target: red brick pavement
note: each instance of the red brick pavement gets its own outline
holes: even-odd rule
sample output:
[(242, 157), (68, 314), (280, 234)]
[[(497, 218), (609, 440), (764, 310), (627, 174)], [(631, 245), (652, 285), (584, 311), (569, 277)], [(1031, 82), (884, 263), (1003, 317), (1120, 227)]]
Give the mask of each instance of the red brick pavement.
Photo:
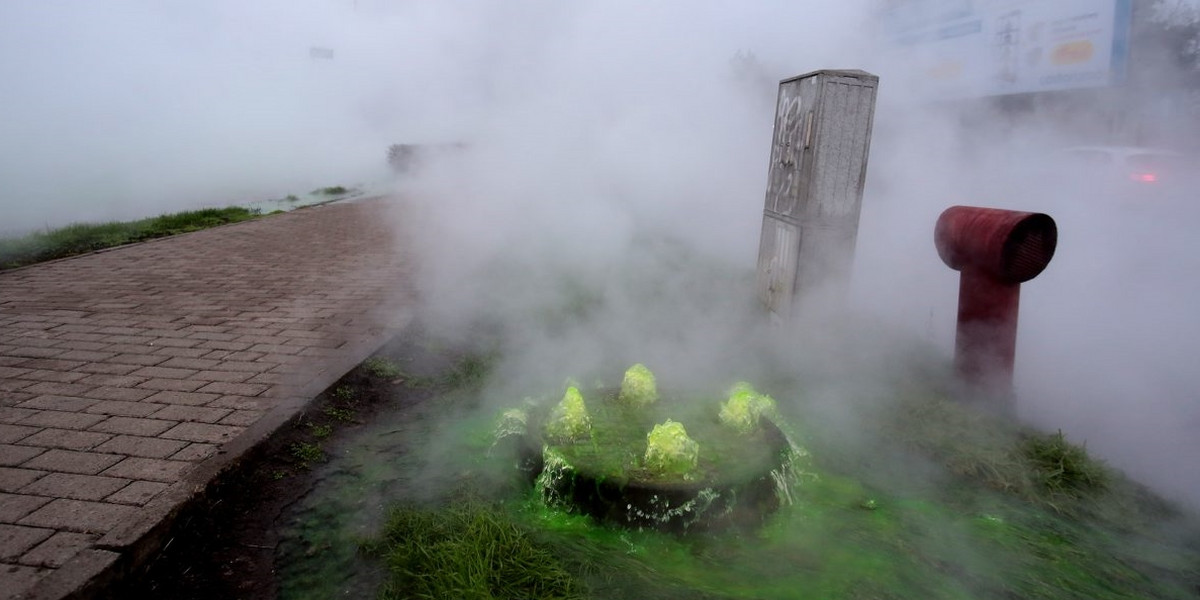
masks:
[(382, 198), (310, 208), (248, 222), (0, 273), (0, 581), (0, 599), (84, 596), (128, 568), (183, 503), (233, 460), (295, 414), (306, 402), (385, 342), (406, 320), (407, 266), (388, 226), (394, 206)]

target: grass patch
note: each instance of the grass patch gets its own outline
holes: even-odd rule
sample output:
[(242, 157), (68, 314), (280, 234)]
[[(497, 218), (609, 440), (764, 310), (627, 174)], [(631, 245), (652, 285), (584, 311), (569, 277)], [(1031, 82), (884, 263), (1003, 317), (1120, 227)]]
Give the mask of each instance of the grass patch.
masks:
[(221, 225), (249, 220), (260, 215), (260, 211), (239, 207), (205, 209), (168, 214), (135, 221), (92, 224), (73, 224), (57, 229), (34, 233), (18, 238), (0, 239), (0, 269), (13, 268), (81, 254), (121, 245), (205, 229)]
[(313, 192), (314, 194), (329, 195), (340, 195), (348, 193), (349, 190), (343, 186), (332, 186), (318, 189)]
[(324, 452), (318, 444), (306, 442), (300, 442), (292, 445), (290, 451), (293, 457), (298, 461), (300, 468), (307, 468), (313, 463), (321, 462), (325, 456)]
[(380, 357), (372, 357), (362, 363), (363, 368), (372, 376), (385, 379), (395, 379), (401, 376), (402, 372), (399, 366), (394, 362), (386, 358)]
[(336, 401), (348, 403), (353, 403), (356, 398), (356, 392), (351, 386), (339, 386), (333, 391), (333, 396)]
[(464, 503), (447, 509), (432, 511), (402, 506), (392, 509), (381, 537), (364, 544), (363, 549), (369, 554), (384, 558), (391, 576), (378, 597), (390, 600), (408, 598), (465, 598), (480, 599), (505, 598), (572, 599), (585, 597), (583, 587), (566, 569), (549, 549), (537, 543), (529, 533), (499, 511), (478, 503)]
[(323, 414), (336, 421), (344, 423), (351, 422), (355, 416), (355, 411), (351, 409), (327, 405), (322, 410)]
[(1020, 449), (1034, 471), (1036, 483), (1040, 485), (1044, 491), (1052, 495), (1078, 496), (1086, 492), (1104, 488), (1108, 479), (1108, 474), (1103, 464), (1088, 455), (1084, 446), (1072, 444), (1066, 440), (1061, 430), (1053, 434), (1032, 434), (1022, 441)]
[(315, 438), (319, 440), (327, 438), (332, 434), (332, 426), (328, 424), (322, 424), (310, 423), (309, 426), (310, 432)]

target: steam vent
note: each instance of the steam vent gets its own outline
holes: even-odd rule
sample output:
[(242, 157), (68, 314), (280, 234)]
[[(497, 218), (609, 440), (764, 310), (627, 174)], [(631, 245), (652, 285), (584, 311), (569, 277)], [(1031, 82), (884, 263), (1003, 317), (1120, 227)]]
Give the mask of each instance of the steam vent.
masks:
[(806, 453), (791, 441), (770, 397), (757, 392), (749, 384), (739, 383), (725, 396), (659, 394), (651, 371), (640, 364), (627, 370), (621, 388), (605, 387), (583, 390), (570, 384), (560, 397), (504, 412), (496, 431), (496, 446), (515, 453), (519, 470), (547, 504), (624, 526), (678, 532), (700, 531), (731, 527), (755, 527), (783, 503), (790, 503), (792, 488)]
[(1049, 263), (1056, 249), (1057, 231), (1055, 221), (1046, 214), (954, 205), (943, 212), (935, 227), (935, 244), (939, 255), (947, 266), (961, 272), (956, 340), (956, 365), (960, 375), (966, 382), (1005, 394), (1011, 391), (1015, 353), (1020, 284), (1039, 275)]

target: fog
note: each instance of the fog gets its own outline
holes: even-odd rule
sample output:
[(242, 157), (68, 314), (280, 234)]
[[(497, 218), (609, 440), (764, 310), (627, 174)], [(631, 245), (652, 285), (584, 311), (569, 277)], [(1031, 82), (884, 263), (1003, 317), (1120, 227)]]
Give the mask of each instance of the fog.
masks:
[[(0, 72), (6, 87), (0, 113), (1, 232), (284, 196), (325, 185), (391, 181), (384, 158), (389, 143), (466, 144), (466, 150), (442, 152), (393, 184), (421, 271), (416, 284), (434, 325), (467, 338), (480, 320), (500, 325), (505, 360), (489, 394), (497, 403), (574, 378), (610, 377), (633, 362), (648, 363), (668, 385), (712, 385), (790, 368), (829, 404), (853, 404), (887, 396), (881, 379), (928, 349), (947, 362), (953, 347), (957, 274), (940, 263), (932, 244), (933, 223), (944, 207), (969, 204), (1049, 212), (1059, 222), (1059, 252), (1044, 274), (1023, 286), (1017, 367), (1018, 417), (1042, 428), (1062, 430), (1114, 464), (1172, 497), (1200, 502), (1198, 389), (1200, 257), (1194, 241), (1197, 211), (1183, 203), (1131, 204), (1101, 190), (1048, 184), (1037, 176), (1053, 149), (1087, 143), (1154, 143), (1116, 128), (1084, 100), (1069, 120), (1061, 106), (1013, 109), (982, 101), (952, 102), (926, 96), (872, 23), (869, 3), (709, 2), (419, 2), (278, 0), (261, 2), (9, 2), (0, 4)], [(778, 79), (824, 68), (862, 68), (882, 78), (850, 295), (837, 303), (809, 300), (804, 318), (783, 332), (766, 327), (754, 304), (753, 285)]]

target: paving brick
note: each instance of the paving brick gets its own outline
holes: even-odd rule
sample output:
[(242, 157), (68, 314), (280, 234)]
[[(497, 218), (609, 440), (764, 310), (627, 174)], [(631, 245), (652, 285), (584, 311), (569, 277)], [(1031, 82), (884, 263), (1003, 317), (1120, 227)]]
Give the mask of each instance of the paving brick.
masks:
[(74, 365), (76, 367), (82, 364), (77, 362), (56, 360), (58, 359), (39, 358), (41, 359), (26, 359), (19, 363), (20, 367), (9, 367), (11, 366), (0, 367), (0, 378), (19, 378), (35, 369), (52, 369), (59, 368), (58, 365), (68, 365), (60, 368), (68, 370)]
[[(86, 356), (94, 357), (100, 354), (106, 354), (110, 355), (114, 353), (103, 353), (98, 351), (104, 350), (110, 345), (106, 343), (97, 341), (89, 341), (65, 339), (61, 336), (57, 338), (59, 342), (56, 347), (70, 350), (58, 356), (59, 359), (64, 359), (79, 360)], [(76, 354), (71, 351), (80, 351), (84, 353)], [(104, 358), (95, 358), (95, 360), (104, 360)]]
[(92, 363), (86, 364), (77, 369), (79, 372), (92, 373), (97, 373), (121, 375), (125, 375), (141, 367), (140, 365), (126, 364), (120, 364), (107, 362), (101, 363)]
[(91, 431), (128, 435), (143, 436), (156, 436), (176, 425), (176, 421), (164, 420), (153, 418), (146, 418), (119, 416), (112, 416), (92, 426)]
[(135, 336), (143, 333), (144, 329), (140, 328), (116, 326), (109, 326), (96, 330), (97, 333), (112, 335), (130, 335)]
[(44, 410), (38, 411), (17, 423), (22, 425), (68, 429), (84, 430), (105, 418), (103, 416), (61, 411)]
[(178, 440), (171, 440), (148, 437), (128, 436), (121, 435), (115, 437), (95, 448), (95, 451), (100, 452), (148, 458), (166, 458), (176, 453), (187, 446), (189, 442)]
[(144, 381), (146, 378), (129, 375), (93, 374), (80, 379), (78, 383), (98, 386), (115, 387), (132, 387)]
[(177, 368), (173, 368), (157, 366), (148, 366), (133, 372), (132, 375), (141, 377), (167, 379), (185, 379), (194, 375), (198, 369)]
[(207, 341), (219, 341), (228, 342), (236, 340), (240, 337), (240, 333), (197, 332), (196, 332), (189, 335), (189, 338)]
[(208, 406), (224, 408), (230, 408), (242, 411), (257, 411), (264, 412), (272, 408), (276, 405), (276, 401), (271, 398), (257, 397), (248, 397), (231, 395), (221, 397), (217, 400), (212, 401)]
[(160, 435), (164, 438), (219, 444), (227, 442), (244, 429), (239, 427), (201, 423), (190, 422), (182, 423)]
[(44, 447), (23, 446), (7, 444), (0, 444), (0, 466), (18, 466), (45, 451)]
[(216, 423), (230, 413), (231, 409), (206, 407), (173, 405), (168, 406), (153, 414), (151, 418), (175, 421), (192, 421), (210, 423)]
[[(84, 384), (66, 383), (58, 382), (38, 382), (21, 390), (28, 393), (79, 397), (94, 387)], [(74, 373), (77, 375), (86, 376), (81, 373)]]
[(7, 524), (0, 524), (0, 561), (13, 561), (25, 552), (51, 536), (55, 532), (51, 529), (46, 529)]
[(197, 443), (192, 443), (182, 450), (170, 457), (173, 460), (196, 462), (200, 461), (216, 453), (219, 447), (211, 444)]
[(72, 349), (57, 356), (58, 359), (92, 362), (104, 361), (116, 356), (116, 352), (106, 351), (101, 351), (100, 348), (107, 348), (110, 344), (104, 343), (91, 342), (94, 344), (100, 344), (98, 348), (90, 345), (86, 348), (81, 348), (79, 344), (63, 344), (59, 346)]
[(265, 412), (253, 410), (236, 410), (219, 420), (218, 424), (246, 427), (255, 422), (262, 417)]
[(156, 365), (169, 359), (170, 357), (148, 353), (122, 353), (109, 359), (111, 362), (125, 364), (139, 365), (143, 367)]
[(27, 462), (22, 466), (27, 469), (37, 469), (45, 471), (82, 474), (97, 474), (117, 462), (123, 457), (115, 455), (91, 452), (81, 452), (58, 449), (52, 449)]
[(47, 474), (46, 472), (22, 468), (18, 468), (0, 467), (0, 492), (5, 492), (14, 493), (19, 489)]
[(0, 581), (4, 581), (0, 597), (6, 600), (10, 600), (23, 598), (25, 593), (52, 570), (14, 564), (0, 564)]
[(43, 448), (59, 448), (75, 450), (89, 450), (111, 438), (109, 434), (51, 428), (46, 428), (18, 443), (23, 446), (35, 446)]
[(164, 490), (169, 487), (168, 483), (149, 481), (134, 481), (124, 488), (107, 497), (104, 501), (113, 503), (137, 505), (143, 505), (148, 502)]
[(27, 552), (18, 559), (20, 563), (28, 565), (52, 568), (59, 568), (81, 551), (92, 547), (99, 538), (99, 534), (89, 534), (60, 531)]
[(216, 370), (246, 372), (255, 374), (265, 372), (275, 366), (275, 363), (236, 360), (230, 359), (221, 362), (216, 368)]
[[(195, 358), (189, 358), (175, 357), (162, 363), (155, 368), (175, 368), (195, 370), (200, 370), (211, 369), (219, 364), (219, 361)], [(167, 376), (165, 375), (155, 375), (158, 376)]]
[(21, 379), (32, 380), (38, 382), (65, 383), (71, 383), (87, 377), (87, 374), (68, 371), (61, 371), (38, 369), (32, 369), (20, 377)]
[(188, 392), (195, 391), (204, 386), (206, 382), (195, 380), (167, 379), (149, 379), (138, 386), (142, 388), (163, 391), (179, 391)]
[[(203, 340), (195, 339), (189, 339), (185, 337), (179, 337), (175, 334), (170, 336), (153, 340), (153, 345), (163, 347), (189, 348), (200, 345)], [(170, 332), (173, 334), (177, 332)]]
[(232, 361), (259, 364), (264, 364), (267, 369), (278, 364), (278, 361), (269, 360), (267, 354), (259, 352), (243, 351), (236, 351), (222, 358), (225, 361)]
[(191, 462), (136, 457), (129, 457), (103, 472), (107, 476), (139, 480), (145, 480), (172, 483), (180, 480), (183, 474), (193, 466)]
[(206, 349), (217, 350), (222, 350), (234, 352), (247, 350), (255, 344), (242, 341), (220, 341), (210, 340), (199, 343), (197, 347)]
[(58, 498), (20, 520), (19, 524), (23, 525), (86, 533), (102, 534), (108, 532), (123, 520), (135, 514), (136, 509), (131, 506), (107, 503)]
[(89, 398), (100, 400), (109, 400), (131, 402), (137, 402), (146, 398), (156, 393), (156, 391), (133, 387), (99, 387), (84, 393)]
[(147, 398), (145, 402), (151, 402), (161, 404), (183, 405), (190, 406), (198, 406), (205, 405), (220, 398), (220, 394), (210, 393), (180, 392), (176, 391), (161, 391)]
[(0, 424), (16, 424), (38, 413), (39, 410), (18, 408), (11, 406), (0, 406)]
[(4, 424), (0, 424), (0, 443), (9, 444), (20, 440), (40, 430), (40, 428), (35, 427), (14, 425)]
[[(86, 409), (88, 413), (108, 415), (138, 417), (145, 417), (166, 406), (158, 403), (118, 400), (104, 400), (96, 403)], [(136, 390), (140, 392), (155, 392), (143, 390)]]
[(20, 490), (19, 493), (58, 498), (70, 498), (80, 500), (100, 500), (131, 483), (128, 479), (98, 476), (60, 473), (51, 473)]
[(215, 382), (238, 383), (244, 382), (254, 376), (254, 373), (250, 372), (224, 371), (201, 371), (194, 376), (195, 379)]
[(249, 348), (249, 351), (260, 352), (272, 355), (276, 354), (291, 355), (297, 354), (304, 348), (296, 346), (291, 346), (280, 344), (258, 344)]
[(31, 380), (9, 379), (0, 379), (0, 392), (13, 392), (24, 389), (37, 383)]
[(81, 411), (96, 403), (96, 400), (83, 398), (65, 396), (43, 395), (34, 398), (17, 405), (20, 408), (47, 410), (70, 411)]
[(282, 373), (261, 373), (252, 377), (244, 382), (247, 383), (260, 384), (273, 386), (283, 384), (291, 377)]
[(174, 358), (200, 358), (205, 356), (212, 351), (202, 348), (164, 347), (155, 350), (155, 354), (168, 357), (169, 359)]
[(0, 493), (0, 523), (15, 523), (20, 519), (52, 500), (51, 498), (21, 494)]
[(30, 345), (13, 348), (5, 351), (5, 355), (33, 358), (44, 358), (56, 356), (65, 352), (65, 350), (60, 348), (33, 346)]
[(212, 393), (224, 395), (256, 396), (267, 390), (269, 386), (262, 384), (236, 383), (223, 382), (212, 382), (196, 390), (203, 393)]

